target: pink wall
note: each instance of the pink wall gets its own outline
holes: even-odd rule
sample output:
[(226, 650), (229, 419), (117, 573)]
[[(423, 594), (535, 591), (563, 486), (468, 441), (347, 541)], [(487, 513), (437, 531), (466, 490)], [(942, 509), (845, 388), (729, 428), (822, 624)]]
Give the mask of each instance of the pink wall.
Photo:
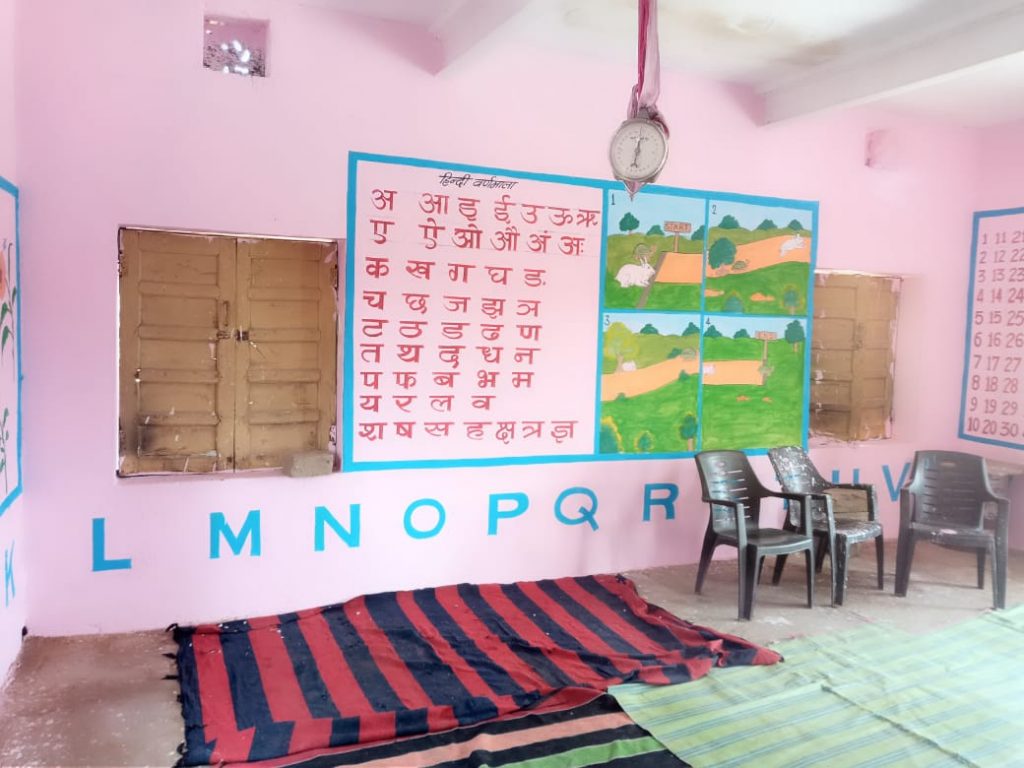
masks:
[[(0, 591), (0, 683), (17, 654), (21, 640), (21, 629), (25, 624), (27, 608), (24, 573), (26, 542), (24, 538), (23, 499), (17, 498), (0, 516), (0, 551), (14, 560), (12, 573), (13, 583)], [(15, 116), (15, 0), (0, 0), (0, 176), (14, 184), (18, 184), (18, 171), (16, 159)], [(0, 570), (0, 583), (4, 574)]]
[[(634, 71), (630, 62), (574, 57), (490, 41), (439, 75), (432, 77), (336, 16), (300, 5), (266, 0), (157, 3), (134, 0), (33, 0), (20, 6), (24, 50), (60, 50), (62, 56), (25, 56), (21, 73), (24, 98), (19, 115), (24, 206), (26, 338), (26, 454), (33, 574), (29, 629), (43, 634), (122, 630), (283, 610), (338, 600), (363, 592), (459, 581), (510, 580), (694, 561), (705, 521), (692, 460), (364, 473), (296, 480), (277, 475), (119, 480), (114, 475), (116, 436), (116, 234), (120, 224), (302, 236), (344, 236), (347, 153), (350, 149), (589, 177), (606, 177), (607, 140), (623, 113)], [(877, 484), (891, 535), (897, 528), (885, 482), (896, 484), (915, 447), (955, 445), (970, 217), (977, 160), (973, 135), (963, 130), (878, 112), (857, 111), (758, 129), (748, 111), (750, 98), (709, 82), (672, 75), (663, 79), (663, 108), (673, 127), (673, 152), (662, 181), (668, 185), (820, 200), (819, 267), (902, 273), (905, 279), (898, 356), (895, 439), (869, 445), (832, 447), (815, 452), (822, 465)], [(203, 10), (271, 18), (269, 79), (249, 81), (205, 71), (199, 66)], [(210, 513), (221, 512), (236, 530), (250, 509), (261, 509), (262, 555), (210, 557)], [(588, 486), (599, 498), (598, 530), (558, 523), (551, 508), (559, 492), (571, 486)], [(321, 504), (345, 522), (354, 503), (362, 510), (361, 546), (352, 549), (328, 532), (325, 552), (313, 550), (314, 507)], [(402, 518), (409, 503), (426, 496), (443, 502), (448, 522), (438, 536), (418, 541), (406, 535)], [(487, 536), (488, 494), (518, 491), (530, 496), (529, 511)], [(678, 483), (681, 492), (674, 519), (642, 520), (645, 483)], [(869, 169), (863, 163), (866, 133), (881, 127), (900, 140), (892, 169)], [(131, 568), (93, 572), (92, 519), (105, 519), (106, 560), (131, 558)]]
[[(974, 207), (975, 211), (1024, 207), (1024, 186), (1020, 183), (1024, 175), (1024, 120), (1016, 123), (989, 128), (980, 132), (980, 150), (978, 192)], [(1002, 461), (1024, 465), (1024, 455), (1021, 451), (1007, 448), (993, 447), (989, 453), (994, 458)], [(1011, 509), (1024, 510), (1024, 476), (1011, 483)], [(1024, 523), (1010, 527), (1010, 546), (1016, 549), (1024, 549)], [(971, 451), (977, 444), (964, 441), (962, 450)], [(1024, 516), (1018, 513), (1017, 518), (1024, 521)]]

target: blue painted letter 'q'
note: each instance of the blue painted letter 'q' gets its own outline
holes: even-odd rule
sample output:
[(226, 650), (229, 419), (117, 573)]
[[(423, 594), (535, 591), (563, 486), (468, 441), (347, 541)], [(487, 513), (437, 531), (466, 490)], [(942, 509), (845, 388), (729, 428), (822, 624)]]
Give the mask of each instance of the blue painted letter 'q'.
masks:
[[(596, 495), (591, 489), (584, 487), (573, 487), (565, 490), (557, 497), (554, 508), (556, 519), (567, 525), (589, 524), (594, 531), (598, 530), (598, 524), (596, 520), (596, 514), (598, 507), (598, 501)], [(579, 506), (576, 510), (578, 517), (568, 517), (562, 508), (568, 496), (579, 495), (585, 496), (589, 500), (590, 506)]]

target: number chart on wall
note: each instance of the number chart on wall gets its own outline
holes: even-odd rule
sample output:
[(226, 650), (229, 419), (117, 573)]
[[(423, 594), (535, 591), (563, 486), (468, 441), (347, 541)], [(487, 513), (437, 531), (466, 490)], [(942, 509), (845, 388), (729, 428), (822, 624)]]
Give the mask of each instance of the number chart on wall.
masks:
[(0, 176), (0, 515), (4, 512), (21, 492), (21, 378), (20, 321), (18, 219), (18, 189)]
[(976, 212), (974, 218), (965, 354), (959, 435), (965, 439), (1024, 450), (1024, 412), (1021, 407), (1024, 384), (1024, 228), (1024, 208)]
[(346, 470), (678, 457), (704, 449), (732, 448), (753, 451), (806, 440), (812, 274), (817, 236), (817, 203), (659, 187), (648, 188), (632, 199), (614, 182), (352, 152), (349, 167), (344, 373), (343, 466)]

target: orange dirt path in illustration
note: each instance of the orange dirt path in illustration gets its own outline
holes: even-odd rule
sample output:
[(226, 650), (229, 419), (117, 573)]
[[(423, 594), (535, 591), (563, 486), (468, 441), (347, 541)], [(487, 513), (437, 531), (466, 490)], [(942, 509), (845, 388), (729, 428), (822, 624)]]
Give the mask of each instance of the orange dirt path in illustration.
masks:
[[(738, 246), (735, 261), (746, 261), (746, 272), (786, 262), (798, 262), (809, 263), (813, 237), (803, 237), (801, 246), (788, 249), (785, 253), (780, 255), (783, 244), (793, 239), (789, 236), (778, 236)], [(702, 254), (688, 254), (667, 252), (655, 282), (679, 284), (700, 284)], [(733, 273), (731, 269), (726, 274)]]
[[(681, 370), (693, 375), (699, 371), (699, 362), (695, 360), (688, 360), (678, 357), (633, 371), (622, 371), (602, 375), (601, 388), (601, 401), (612, 401), (621, 394), (630, 397), (644, 394), (660, 388), (677, 379)], [(762, 384), (759, 369), (763, 361), (758, 360), (730, 360), (709, 362), (705, 364), (704, 384), (709, 385), (734, 385), (738, 384), (757, 385)]]

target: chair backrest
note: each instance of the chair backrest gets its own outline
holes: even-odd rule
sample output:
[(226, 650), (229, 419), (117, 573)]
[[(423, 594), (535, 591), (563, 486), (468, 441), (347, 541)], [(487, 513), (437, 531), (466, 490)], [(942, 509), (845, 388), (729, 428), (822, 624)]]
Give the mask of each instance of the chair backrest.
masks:
[(905, 487), (914, 497), (915, 502), (912, 507), (913, 521), (937, 526), (970, 529), (980, 529), (982, 525), (983, 501), (992, 494), (987, 477), (984, 459), (977, 455), (947, 451), (917, 451), (915, 455), (910, 481)]
[[(777, 478), (783, 491), (794, 493), (825, 493), (831, 484), (825, 481), (812, 462), (804, 449), (798, 446), (783, 446), (770, 449), (768, 454)], [(820, 501), (814, 501), (811, 505), (812, 519), (817, 522), (824, 521), (827, 517), (826, 505)], [(791, 504), (790, 517), (792, 522), (797, 522), (797, 505)]]
[[(748, 528), (758, 526), (761, 499), (765, 494), (765, 490), (750, 464), (745, 454), (739, 451), (723, 450), (719, 451), (704, 451), (696, 454), (695, 458), (701, 483), (703, 500), (718, 499), (740, 502), (744, 505)], [(712, 524), (716, 531), (723, 531), (735, 528), (731, 509), (717, 505), (711, 504)]]

